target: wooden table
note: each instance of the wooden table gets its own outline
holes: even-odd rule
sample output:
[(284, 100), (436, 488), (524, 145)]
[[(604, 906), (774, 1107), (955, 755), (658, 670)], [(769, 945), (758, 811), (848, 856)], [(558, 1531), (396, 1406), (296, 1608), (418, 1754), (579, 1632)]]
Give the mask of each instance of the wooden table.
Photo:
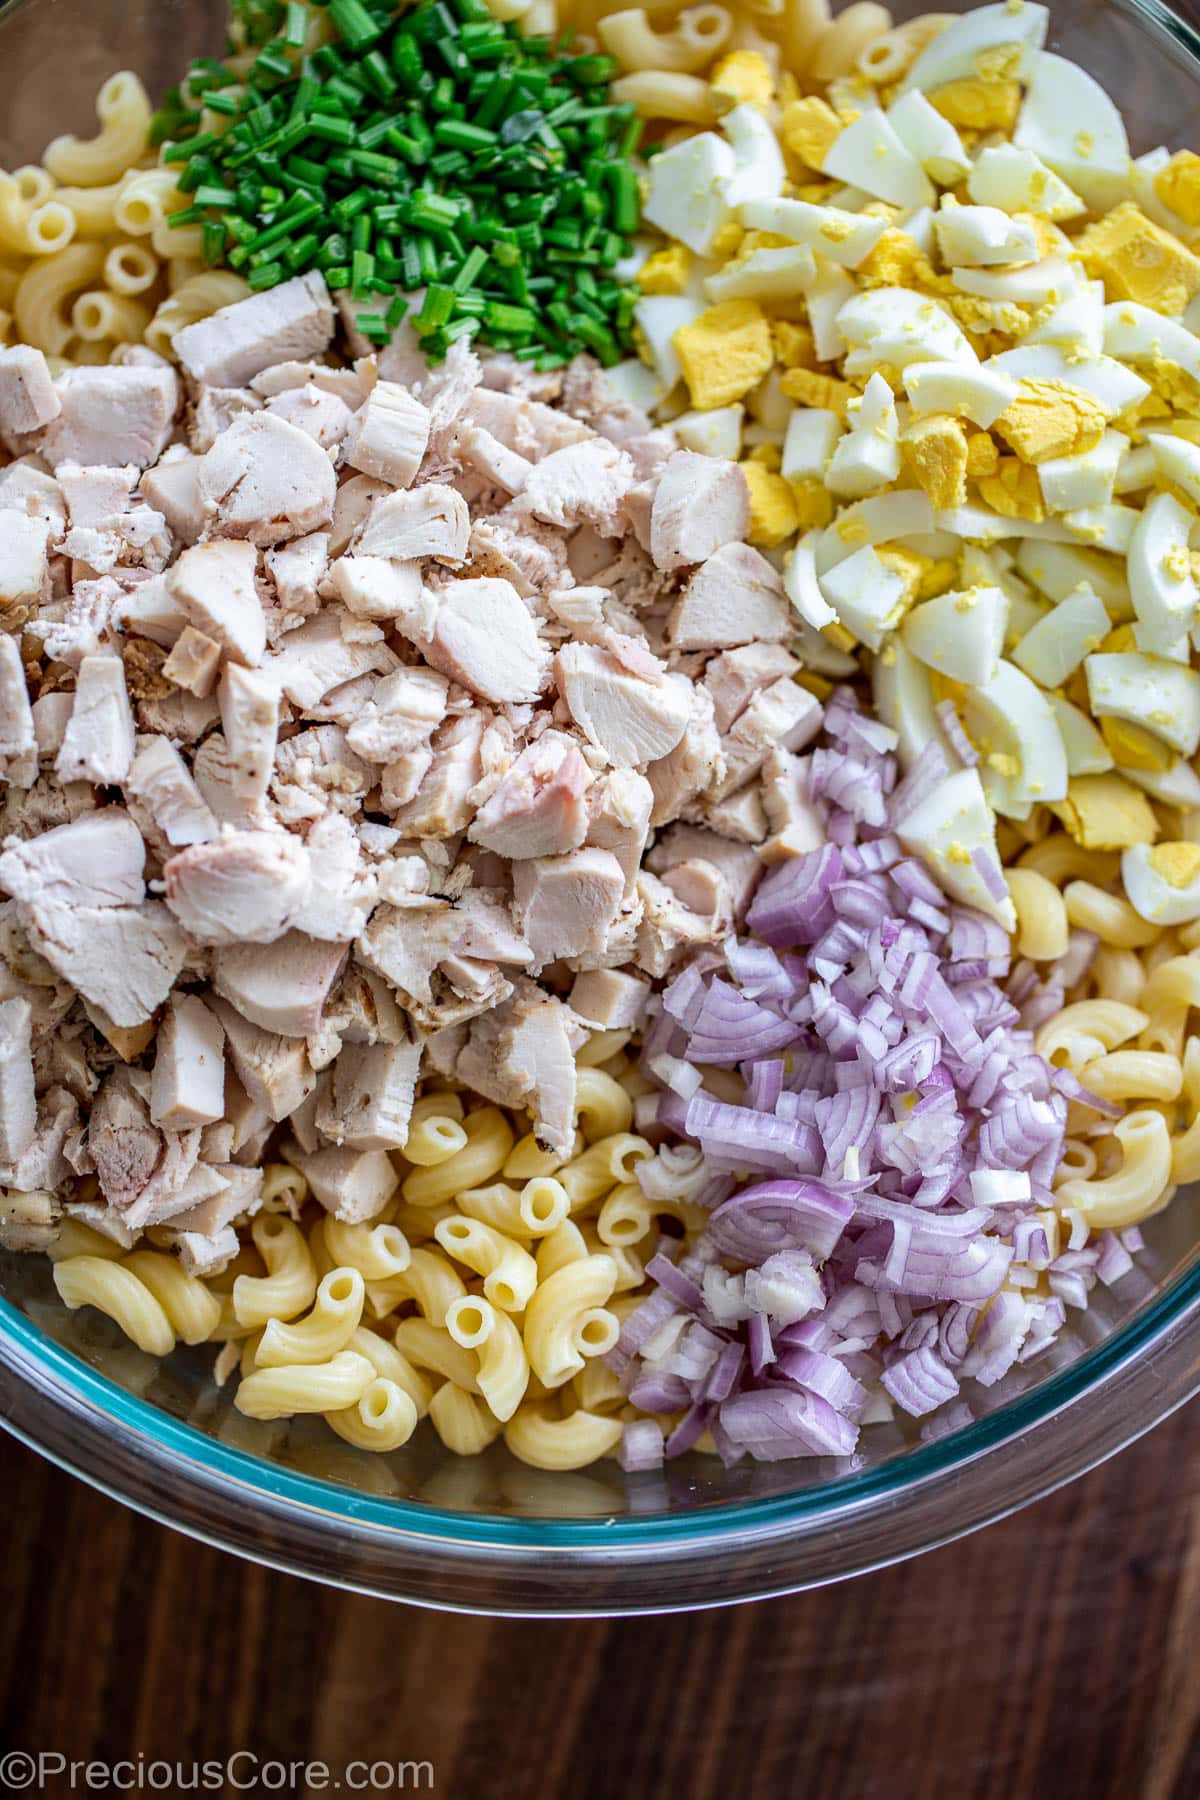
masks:
[[(0, 1436), (7, 1541), (0, 1584), (0, 1750), (57, 1751), (69, 1759), (223, 1760), (237, 1750), (284, 1762), (325, 1762), (331, 1787), (353, 1759), (433, 1762), (435, 1791), (462, 1800), (633, 1800), (677, 1794), (691, 1800), (802, 1795), (804, 1800), (1075, 1800), (1190, 1800), (1200, 1792), (1200, 1464), (1193, 1407), (1084, 1480), (1012, 1519), (922, 1559), (824, 1591), (705, 1614), (612, 1622), (522, 1622), (436, 1615), (335, 1592), (246, 1565), (139, 1518)], [(213, 1791), (309, 1794), (320, 1779), (270, 1788), (264, 1785)], [(244, 1785), (255, 1768), (245, 1755), (232, 1772)]]

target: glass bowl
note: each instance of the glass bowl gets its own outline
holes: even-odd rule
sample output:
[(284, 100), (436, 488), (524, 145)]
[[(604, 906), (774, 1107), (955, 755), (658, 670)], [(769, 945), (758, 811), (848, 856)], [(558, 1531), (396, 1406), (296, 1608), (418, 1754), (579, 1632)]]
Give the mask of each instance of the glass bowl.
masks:
[[(60, 1465), (162, 1522), (269, 1565), (365, 1592), (449, 1609), (549, 1615), (615, 1614), (697, 1607), (784, 1593), (862, 1572), (940, 1545), (1050, 1492), (1138, 1437), (1200, 1389), (1200, 1192), (1191, 1191), (1146, 1225), (1147, 1254), (1112, 1292), (1101, 1289), (1046, 1356), (989, 1390), (976, 1389), (917, 1434), (892, 1426), (867, 1428), (852, 1463), (798, 1461), (723, 1469), (715, 1459), (692, 1455), (658, 1473), (626, 1476), (610, 1461), (580, 1474), (550, 1475), (522, 1467), (498, 1444), (478, 1459), (449, 1459), (426, 1427), (399, 1453), (373, 1458), (336, 1440), (318, 1420), (268, 1426), (241, 1418), (210, 1380), (211, 1352), (180, 1350), (163, 1365), (141, 1354), (95, 1313), (68, 1314), (58, 1301), (45, 1258), (0, 1255), (0, 1422)], [(38, 154), (48, 137), (69, 129), (90, 133), (94, 91), (115, 68), (135, 67), (155, 94), (177, 79), (189, 57), (221, 49), (223, 0), (13, 0), (0, 7), (0, 44), (6, 76), (0, 163), (9, 169)], [(1200, 86), (1200, 33), (1155, 0), (1062, 0), (1053, 7), (1050, 43), (1099, 77), (1124, 111), (1135, 151), (1193, 143)], [(900, 0), (898, 19), (921, 10)]]

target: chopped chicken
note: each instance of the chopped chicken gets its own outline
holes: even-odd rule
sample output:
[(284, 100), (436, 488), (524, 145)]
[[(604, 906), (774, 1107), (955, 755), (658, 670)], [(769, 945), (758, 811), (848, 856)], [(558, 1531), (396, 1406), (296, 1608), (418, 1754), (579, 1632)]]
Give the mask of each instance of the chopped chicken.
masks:
[(186, 618), (174, 600), (164, 574), (156, 573), (130, 587), (115, 600), (111, 616), (112, 627), (123, 634), (143, 637), (169, 651), (173, 649), (186, 627)]
[(492, 515), (475, 518), (470, 533), (470, 550), (473, 563), (487, 573), (509, 580), (522, 595), (529, 596), (555, 588), (561, 584), (567, 561), (567, 548), (562, 532), (533, 519), (514, 502)]
[(132, 495), (139, 471), (132, 464), (122, 468), (95, 465), (86, 467), (70, 462), (60, 465), (56, 475), (68, 507), (69, 527), (61, 542), (61, 552), (101, 573), (115, 569), (118, 564), (160, 571), (171, 556), (172, 542), (164, 516)]
[(30, 942), (46, 961), (86, 999), (101, 1007), (118, 1027), (134, 1027), (147, 1020), (166, 999), (184, 964), (186, 949), (184, 938), (167, 909), (158, 901), (146, 901), (141, 907), (75, 905), (40, 897), (25, 904), (23, 918)]
[(292, 1159), (307, 1179), (313, 1198), (336, 1218), (346, 1223), (364, 1223), (378, 1216), (385, 1208), (401, 1181), (386, 1151), (325, 1148), (311, 1154), (297, 1153)]
[(529, 460), (510, 449), (482, 426), (468, 426), (459, 433), (456, 440), (456, 450), (462, 460), (494, 486), (500, 487), (511, 495), (519, 494), (524, 488), (534, 467)]
[(230, 1061), (248, 1099), (274, 1122), (279, 1122), (294, 1113), (315, 1086), (315, 1075), (310, 1065), (304, 1039), (278, 1036), (250, 1022), (225, 1000), (213, 997), (208, 1002), (223, 1028)]
[(311, 881), (308, 851), (295, 837), (283, 831), (231, 831), (212, 843), (193, 846), (171, 859), (164, 867), (166, 902), (192, 941), (208, 945), (268, 944), (282, 936), (305, 901)]
[(582, 958), (603, 951), (608, 929), (615, 919), (625, 892), (625, 875), (619, 860), (608, 850), (589, 847), (558, 856), (534, 858), (515, 863), (513, 873), (515, 916), (539, 965), (567, 958)]
[(39, 744), (36, 736), (34, 715), (29, 698), (25, 674), (17, 644), (11, 636), (0, 634), (0, 778), (20, 788), (29, 788), (37, 777)]
[(563, 646), (554, 659), (558, 687), (572, 718), (592, 744), (618, 766), (638, 766), (659, 760), (673, 750), (686, 729), (691, 711), (687, 679), (668, 676), (662, 664), (647, 655), (648, 672), (632, 671), (610, 648), (574, 643)]
[(428, 615), (422, 608), (423, 583), (420, 562), (398, 562), (390, 558), (368, 555), (339, 557), (329, 568), (329, 581), (344, 605), (355, 616), (377, 621), (396, 620), (399, 630), (414, 636), (410, 622), (424, 623)]
[(820, 805), (811, 798), (809, 779), (809, 760), (777, 747), (769, 752), (761, 767), (761, 799), (773, 836), (761, 847), (764, 860), (773, 861), (804, 854), (821, 846), (827, 838), (826, 820)]
[(688, 451), (678, 451), (667, 460), (654, 490), (649, 529), (649, 551), (657, 568), (670, 570), (705, 562), (716, 551), (743, 538), (750, 523), (749, 491), (745, 476), (735, 463)]
[(173, 994), (157, 1033), (150, 1096), (150, 1117), (155, 1124), (175, 1131), (220, 1121), (224, 1114), (224, 1032), (215, 1015), (193, 994)]
[(210, 450), (217, 439), (241, 415), (262, 410), (262, 399), (247, 388), (235, 386), (222, 386), (202, 383), (197, 392), (189, 419), (188, 440), (192, 451), (200, 455)]
[(44, 354), (39, 350), (27, 345), (0, 348), (0, 434), (10, 441), (47, 425), (58, 415), (61, 405)]
[(310, 272), (225, 307), (174, 334), (173, 348), (186, 372), (195, 381), (238, 387), (272, 365), (321, 355), (331, 345), (335, 316), (326, 285), (320, 273)]
[(753, 781), (738, 790), (720, 798), (709, 798), (698, 810), (698, 815), (716, 833), (750, 845), (759, 846), (767, 835), (768, 823), (757, 786)]
[(135, 727), (126, 684), (125, 668), (119, 657), (107, 654), (85, 657), (81, 663), (75, 691), (75, 701), (55, 764), (57, 775), (63, 783), (85, 780), (98, 784), (121, 784), (128, 775), (134, 752)]
[(715, 721), (713, 701), (705, 687), (697, 682), (689, 688), (690, 718), (684, 734), (669, 755), (650, 764), (646, 771), (654, 802), (650, 822), (656, 828), (676, 819), (694, 798), (722, 779), (725, 771), (725, 757)]
[(279, 603), (288, 621), (297, 622), (317, 611), (320, 605), (319, 590), (328, 568), (330, 533), (322, 531), (311, 533), (264, 552), (264, 563), (275, 588)]
[(424, 745), (445, 716), (449, 683), (444, 675), (422, 667), (401, 667), (376, 684), (369, 700), (347, 730), (347, 740), (352, 751), (373, 763), (390, 763), (401, 756)]
[(704, 673), (704, 686), (712, 697), (716, 728), (723, 734), (729, 731), (758, 690), (781, 678), (796, 674), (800, 667), (798, 660), (780, 644), (758, 642), (714, 656), (708, 663)]
[(465, 415), (469, 423), (483, 428), (510, 450), (533, 462), (571, 445), (581, 443), (595, 436), (589, 429), (563, 412), (529, 399), (481, 386), (470, 396)]
[(199, 700), (204, 700), (214, 691), (221, 662), (222, 644), (188, 624), (181, 632), (163, 666), (165, 677)]
[(213, 986), (245, 1018), (265, 1030), (285, 1037), (306, 1037), (319, 1031), (324, 1003), (339, 974), (346, 955), (345, 946), (310, 938), (292, 929), (267, 946), (248, 944), (219, 948), (213, 958)]
[(606, 439), (598, 437), (547, 454), (534, 465), (521, 491), (521, 507), (546, 524), (570, 528), (586, 522), (607, 535), (615, 534), (620, 507), (635, 481), (635, 470), (629, 457)]
[(90, 907), (138, 905), (144, 897), (143, 867), (146, 854), (140, 832), (129, 815), (116, 806), (103, 808), (21, 842), (9, 839), (0, 858), (0, 886), (18, 901), (44, 899), (65, 904)]
[(550, 657), (549, 648), (540, 640), (534, 619), (514, 587), (503, 579), (485, 577), (451, 581), (441, 590), (430, 641), (422, 647), (427, 660), (452, 679), (492, 702), (520, 703), (535, 700), (545, 683)]
[(203, 456), (198, 485), (207, 536), (241, 538), (262, 546), (272, 546), (314, 532), (332, 521), (336, 479), (328, 454), (304, 432), (267, 412), (239, 416)]
[(352, 427), (353, 413), (341, 398), (314, 384), (309, 384), (301, 388), (286, 390), (268, 401), (265, 410), (271, 415), (281, 419), (303, 432), (325, 451), (340, 451)]
[(351, 467), (384, 481), (394, 488), (408, 488), (419, 468), (428, 446), (431, 422), (429, 410), (404, 387), (392, 381), (380, 380), (375, 384), (363, 405), (353, 416), (345, 444), (345, 460)]
[(29, 1002), (20, 997), (0, 1001), (0, 1164), (16, 1164), (32, 1144), (37, 1122), (37, 1103), (32, 1045), (32, 1010)]
[(460, 564), (466, 556), (470, 529), (469, 513), (465, 501), (455, 488), (430, 482), (413, 490), (399, 490), (376, 500), (360, 528), (354, 550), (359, 554), (384, 556), (400, 563), (427, 556)]
[(569, 1005), (577, 1017), (594, 1030), (634, 1030), (644, 1022), (651, 987), (649, 982), (622, 971), (603, 969), (582, 972), (576, 976), (569, 995)]
[(4, 505), (0, 510), (0, 608), (32, 607), (48, 600), (50, 591), (49, 548), (51, 529), (48, 521)]
[[(31, 715), (38, 759), (52, 762), (60, 749), (74, 703), (74, 696), (72, 692), (59, 690), (41, 696), (32, 706)], [(16, 786), (26, 785), (19, 782), (15, 773), (10, 773), (8, 779)]]
[(64, 462), (113, 465), (133, 464), (143, 470), (157, 460), (168, 441), (179, 402), (179, 381), (174, 371), (163, 361), (153, 366), (72, 366), (57, 378), (56, 389), (61, 409), (40, 434), (39, 450), (52, 470)]
[(51, 539), (59, 539), (66, 527), (66, 506), (57, 480), (39, 464), (26, 459), (18, 459), (0, 471), (0, 509), (42, 520), (49, 526)]
[(669, 619), (670, 641), (677, 651), (720, 649), (764, 640), (781, 641), (792, 635), (792, 617), (782, 583), (773, 566), (757, 551), (741, 542), (722, 546), (691, 576)]
[(468, 834), (472, 841), (512, 860), (557, 855), (581, 847), (588, 833), (589, 816), (586, 796), (593, 777), (576, 744), (564, 734), (550, 730), (524, 750), (477, 813)]
[(280, 690), (274, 679), (264, 671), (248, 669), (229, 662), (217, 688), (222, 728), (230, 756), (234, 791), (240, 799), (253, 806), (265, 799), (274, 766), (279, 722)]
[(727, 771), (711, 788), (713, 799), (722, 799), (739, 788), (759, 771), (769, 752), (776, 747), (786, 750), (798, 750), (813, 739), (820, 729), (823, 716), (822, 707), (812, 694), (789, 677), (783, 677), (757, 690), (722, 741)]
[(219, 834), (217, 820), (199, 793), (192, 775), (179, 752), (166, 737), (156, 734), (138, 739), (136, 752), (124, 784), (127, 801), (143, 810), (168, 846), (178, 848), (210, 841)]
[(583, 1034), (575, 1031), (567, 1007), (529, 981), (519, 979), (512, 997), (471, 1023), (464, 1045), (457, 1051), (454, 1072), (458, 1080), (498, 1104), (531, 1110), (537, 1139), (555, 1154), (569, 1155), (575, 1140), (576, 1088), (575, 1050)]
[[(636, 962), (651, 977), (661, 978), (696, 949), (704, 945), (723, 941), (732, 930), (731, 908), (723, 917), (715, 913), (707, 917), (692, 910), (683, 898), (663, 879), (644, 871), (637, 884), (644, 911), (637, 938)], [(728, 886), (722, 882), (719, 892), (728, 901)], [(685, 869), (697, 866), (685, 863)]]
[(368, 358), (349, 368), (337, 368), (321, 362), (305, 360), (288, 360), (271, 364), (250, 378), (249, 386), (257, 394), (267, 400), (289, 391), (313, 386), (340, 399), (352, 413), (366, 401), (375, 379), (374, 358)]
[(328, 812), (314, 823), (306, 838), (311, 884), (293, 920), (295, 928), (314, 938), (336, 943), (349, 943), (363, 931), (375, 900), (377, 883), (364, 865), (359, 839), (349, 821), (340, 813)]
[(205, 518), (199, 491), (200, 457), (195, 454), (170, 452), (143, 473), (139, 486), (144, 499), (163, 516), (173, 536), (185, 545), (194, 544), (201, 535)]
[(589, 791), (587, 843), (612, 852), (622, 869), (625, 883), (624, 899), (632, 894), (651, 825), (654, 796), (652, 780), (630, 769), (616, 769), (602, 776)]
[(318, 1109), (318, 1127), (331, 1143), (359, 1151), (402, 1150), (407, 1140), (421, 1057), (420, 1043), (380, 1043), (372, 1045), (351, 1043), (342, 1050), (333, 1066), (331, 1085), (324, 1105)]
[(191, 626), (213, 640), (235, 661), (253, 667), (261, 663), (266, 647), (266, 622), (256, 585), (257, 552), (251, 543), (234, 539), (219, 539), (186, 548), (167, 575), (168, 591)]
[(278, 650), (266, 658), (264, 670), (298, 708), (310, 708), (322, 700), (330, 691), (367, 672), (390, 673), (399, 661), (383, 640), (383, 632), (373, 625), (351, 637), (344, 628), (351, 616), (334, 607), (328, 607), (284, 637)]

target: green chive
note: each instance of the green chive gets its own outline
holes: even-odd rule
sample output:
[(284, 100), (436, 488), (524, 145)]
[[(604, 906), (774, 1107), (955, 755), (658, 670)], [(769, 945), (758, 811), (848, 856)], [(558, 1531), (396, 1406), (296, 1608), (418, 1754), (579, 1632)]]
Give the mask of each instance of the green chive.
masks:
[(292, 48), (303, 48), (306, 40), (307, 24), (307, 9), (297, 0), (287, 0), (284, 31), (284, 42)]
[(360, 0), (329, 0), (329, 16), (337, 33), (353, 51), (365, 50), (372, 45), (383, 35), (384, 27), (374, 19)]
[(252, 291), (257, 292), (270, 288), (287, 278), (288, 271), (282, 262), (274, 261), (259, 266), (252, 271), (248, 278), (248, 283)]
[(457, 296), (452, 289), (432, 281), (428, 286), (422, 306), (414, 321), (414, 325), (419, 334), (423, 334), (436, 330), (446, 324), (454, 313)]

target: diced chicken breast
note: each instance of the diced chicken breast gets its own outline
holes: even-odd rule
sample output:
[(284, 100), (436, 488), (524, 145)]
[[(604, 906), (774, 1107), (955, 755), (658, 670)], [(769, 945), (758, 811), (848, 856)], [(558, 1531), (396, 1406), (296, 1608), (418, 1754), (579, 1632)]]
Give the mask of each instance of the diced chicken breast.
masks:
[(286, 616), (299, 618), (307, 617), (318, 610), (320, 605), (319, 589), (328, 568), (330, 533), (314, 532), (264, 552), (265, 566), (274, 584), (279, 604)]
[(55, 383), (61, 409), (42, 433), (40, 452), (53, 470), (64, 462), (116, 465), (133, 464), (142, 470), (157, 461), (169, 438), (179, 400), (179, 381), (168, 363), (151, 366), (72, 366)]
[(27, 344), (0, 348), (0, 432), (9, 440), (48, 425), (59, 413), (61, 406), (44, 354)]
[(569, 995), (569, 1006), (576, 1016), (593, 1029), (606, 1031), (638, 1028), (644, 1021), (651, 988), (650, 983), (624, 971), (604, 969), (583, 972), (576, 976)]
[(449, 683), (444, 675), (422, 667), (400, 667), (377, 684), (368, 704), (348, 728), (346, 739), (355, 753), (374, 763), (387, 763), (427, 742), (431, 734), (445, 716)]
[(563, 412), (529, 399), (481, 386), (470, 397), (465, 410), (466, 421), (486, 430), (510, 450), (534, 462), (567, 446), (584, 442), (594, 435), (587, 427)]
[(405, 1147), (421, 1059), (421, 1046), (415, 1043), (381, 1044), (347, 1044), (333, 1065), (331, 1090), (327, 1105), (317, 1113), (319, 1128), (332, 1143), (360, 1151), (386, 1151)]
[(389, 673), (398, 665), (398, 658), (385, 646), (381, 629), (369, 625), (350, 636), (343, 628), (352, 623), (351, 616), (331, 605), (284, 637), (278, 650), (267, 657), (263, 670), (295, 705), (305, 710), (316, 705), (332, 690), (368, 672)]
[(351, 428), (353, 415), (344, 401), (313, 383), (300, 388), (287, 390), (267, 401), (266, 411), (273, 416), (282, 419), (307, 435), (324, 451), (339, 451)]
[(660, 663), (652, 676), (631, 672), (609, 648), (573, 642), (562, 647), (555, 658), (555, 674), (559, 690), (571, 715), (590, 742), (619, 766), (645, 765), (667, 755), (682, 738), (690, 717), (689, 682), (668, 677)]
[(515, 917), (539, 963), (586, 956), (603, 951), (608, 930), (615, 919), (625, 890), (625, 876), (620, 863), (610, 851), (587, 847), (561, 856), (529, 859), (513, 865)]
[(36, 780), (38, 771), (38, 748), (33, 711), (30, 702), (24, 669), (16, 640), (10, 635), (0, 633), (0, 779), (26, 789)]
[(175, 1131), (220, 1121), (224, 1112), (224, 1034), (217, 1017), (195, 996), (176, 992), (170, 999), (156, 1037), (150, 1099), (150, 1117), (155, 1124)]
[(351, 412), (356, 411), (365, 401), (375, 380), (375, 358), (371, 357), (361, 361), (352, 368), (338, 368), (319, 361), (303, 360), (289, 360), (273, 364), (251, 378), (249, 385), (255, 393), (267, 399), (291, 390), (300, 389), (312, 385), (339, 398)]
[[(393, 809), (393, 823), (412, 838), (443, 838), (465, 829), (475, 812), (469, 796), (483, 775), (481, 744), (487, 722), (477, 709), (447, 720), (434, 734), (427, 768), (421, 776), (415, 796)], [(383, 776), (385, 806), (389, 774), (397, 765), (389, 764)]]
[(430, 417), (429, 410), (404, 387), (392, 381), (380, 380), (375, 384), (362, 407), (354, 414), (345, 445), (345, 459), (349, 465), (368, 475), (384, 480), (393, 488), (407, 488), (418, 471), (429, 441)]
[(144, 637), (168, 650), (173, 648), (188, 622), (170, 592), (165, 574), (156, 573), (132, 586), (115, 601), (112, 614), (113, 626), (124, 634)]
[(313, 532), (331, 523), (337, 481), (329, 456), (305, 432), (266, 412), (239, 416), (204, 455), (199, 476), (199, 493), (206, 520), (205, 535), (248, 539), (256, 545), (272, 546)]
[(25, 1154), (33, 1140), (37, 1122), (37, 1106), (32, 1048), (32, 1010), (29, 1002), (19, 997), (0, 1001), (0, 1164), (14, 1164)]
[(755, 775), (772, 749), (797, 750), (812, 740), (821, 728), (823, 713), (819, 700), (789, 677), (784, 677), (757, 691), (722, 742), (726, 763), (726, 774), (711, 787), (712, 798), (719, 800), (732, 793)]
[(760, 552), (740, 542), (720, 547), (690, 578), (668, 621), (669, 638), (676, 651), (720, 649), (762, 640), (781, 641), (793, 634), (790, 608), (778, 573)]
[[(225, 1000), (213, 996), (208, 1003), (224, 1029), (226, 1045), (236, 1076), (252, 1105), (262, 1109), (270, 1121), (279, 1122), (294, 1113), (313, 1090), (316, 1080), (303, 1038), (278, 1036), (250, 1022)], [(243, 1135), (242, 1148), (250, 1141)], [(227, 1103), (225, 1116), (232, 1116)]]
[(71, 905), (41, 897), (24, 905), (22, 911), (30, 943), (82, 996), (102, 1008), (118, 1027), (135, 1027), (149, 1018), (167, 997), (182, 968), (186, 952), (185, 939), (167, 909), (157, 901), (147, 901), (140, 907)]
[(753, 643), (743, 647), (727, 651), (710, 659), (704, 673), (704, 685), (712, 697), (715, 722), (719, 732), (727, 733), (741, 714), (755, 692), (774, 681), (797, 673), (801, 663), (781, 645), (773, 643)]
[(691, 685), (689, 694), (690, 716), (684, 735), (668, 756), (648, 765), (646, 773), (652, 790), (654, 803), (650, 822), (655, 828), (676, 819), (688, 804), (724, 775), (725, 760), (720, 737), (715, 724), (713, 702), (705, 688), (698, 683)]
[(608, 534), (616, 534), (621, 505), (637, 478), (631, 458), (606, 439), (597, 437), (551, 452), (534, 465), (521, 492), (521, 507), (545, 523), (568, 528), (587, 523)]
[(222, 656), (222, 645), (215, 639), (187, 624), (181, 632), (163, 666), (164, 676), (201, 702), (211, 695), (215, 686)]
[(225, 668), (218, 689), (221, 723), (231, 761), (234, 791), (245, 802), (255, 806), (265, 798), (273, 769), (279, 721), (280, 690), (272, 676), (264, 671), (252, 670), (230, 663)]
[(575, 1138), (576, 1086), (575, 1048), (582, 1037), (565, 1005), (529, 981), (519, 980), (513, 997), (472, 1022), (466, 1041), (458, 1051), (454, 1074), (465, 1084), (498, 1104), (529, 1109), (538, 1141), (559, 1155), (569, 1154)]
[(210, 450), (217, 439), (238, 418), (245, 414), (262, 410), (263, 401), (248, 388), (237, 386), (228, 387), (202, 383), (197, 391), (188, 423), (188, 439), (193, 453), (202, 454)]
[(127, 797), (143, 806), (169, 846), (179, 848), (210, 841), (218, 835), (218, 822), (201, 796), (192, 776), (180, 754), (165, 736), (156, 734), (139, 739), (136, 752), (124, 785)]
[(213, 961), (213, 985), (247, 1019), (267, 1031), (290, 1037), (306, 1037), (319, 1031), (324, 1004), (345, 960), (346, 946), (313, 939), (293, 929), (269, 945), (235, 945), (217, 949)]
[(732, 916), (706, 915), (692, 911), (664, 880), (644, 871), (638, 881), (638, 892), (643, 904), (643, 912), (637, 935), (636, 964), (652, 977), (662, 978), (700, 946), (723, 941), (732, 928)]
[(66, 904), (93, 907), (138, 905), (144, 897), (143, 871), (145, 850), (141, 835), (131, 817), (118, 807), (106, 807), (24, 841), (9, 840), (0, 861), (0, 887), (19, 901), (45, 899)]
[(492, 485), (500, 487), (511, 495), (519, 494), (525, 486), (534, 466), (531, 462), (508, 447), (481, 426), (468, 426), (458, 433), (455, 447), (460, 458)]
[(135, 1090), (127, 1073), (120, 1070), (109, 1077), (103, 1084), (92, 1106), (88, 1129), (89, 1149), (103, 1194), (109, 1204), (125, 1211), (136, 1201), (161, 1163), (164, 1145), (162, 1136), (152, 1125), (147, 1108)]
[(594, 777), (575, 744), (564, 734), (548, 730), (534, 744), (527, 746), (476, 815), (468, 834), (471, 840), (511, 860), (558, 855), (580, 847), (587, 835), (589, 819), (586, 795)]
[(373, 620), (396, 620), (408, 635), (406, 623), (420, 617), (423, 582), (419, 562), (399, 562), (379, 556), (355, 555), (338, 558), (330, 567), (329, 578), (336, 593), (350, 612), (356, 616)]
[(197, 542), (203, 530), (205, 516), (199, 493), (200, 456), (186, 453), (177, 455), (170, 453), (144, 472), (140, 484), (140, 490), (147, 502), (163, 516), (173, 536), (186, 546)]
[(51, 527), (47, 521), (5, 505), (0, 510), (0, 607), (35, 607), (48, 600), (50, 595), (49, 550)]
[(303, 844), (285, 831), (231, 831), (213, 843), (190, 847), (164, 865), (167, 904), (193, 941), (211, 945), (268, 944), (282, 936), (305, 901), (311, 882), (308, 852)]
[(314, 271), (238, 301), (175, 333), (172, 345), (185, 371), (195, 381), (238, 387), (274, 364), (320, 356), (330, 345), (334, 327), (333, 307), (323, 277)]
[(356, 1150), (348, 1148), (322, 1149), (313, 1154), (297, 1154), (291, 1157), (308, 1181), (313, 1197), (333, 1216), (346, 1223), (365, 1223), (381, 1214), (399, 1185), (400, 1178), (385, 1150)]
[(650, 828), (655, 792), (650, 779), (630, 769), (615, 769), (599, 779), (588, 793), (588, 843), (612, 852), (623, 869), (626, 899), (632, 893)]
[(750, 523), (749, 492), (745, 476), (735, 463), (688, 451), (678, 451), (668, 459), (655, 488), (650, 519), (649, 550), (656, 566), (666, 571), (704, 562), (721, 547), (742, 540)]
[(119, 657), (109, 654), (85, 657), (80, 666), (72, 712), (55, 765), (60, 782), (88, 781), (99, 784), (121, 784), (128, 774), (134, 754), (135, 728), (127, 690), (124, 666)]
[(454, 680), (492, 702), (520, 703), (535, 700), (545, 682), (551, 654), (541, 641), (532, 615), (511, 583), (494, 578), (480, 578), (449, 582), (440, 594), (430, 641), (422, 646), (427, 661)]
[(266, 623), (255, 580), (258, 558), (253, 544), (230, 538), (201, 543), (184, 551), (166, 576), (169, 593), (191, 626), (219, 644), (234, 661), (254, 667), (261, 663), (266, 646)]
[(376, 897), (377, 880), (363, 862), (358, 835), (344, 815), (329, 812), (313, 824), (306, 841), (312, 885), (294, 919), (295, 927), (309, 936), (334, 943), (347, 943), (363, 932)]
[(466, 502), (454, 487), (431, 482), (412, 490), (401, 490), (376, 500), (360, 530), (355, 549), (358, 554), (384, 556), (403, 563), (426, 556), (460, 564), (466, 556), (471, 524)]
[(56, 690), (39, 698), (32, 706), (31, 713), (38, 757), (45, 761), (53, 761), (61, 746), (74, 704), (74, 696), (71, 692)]

